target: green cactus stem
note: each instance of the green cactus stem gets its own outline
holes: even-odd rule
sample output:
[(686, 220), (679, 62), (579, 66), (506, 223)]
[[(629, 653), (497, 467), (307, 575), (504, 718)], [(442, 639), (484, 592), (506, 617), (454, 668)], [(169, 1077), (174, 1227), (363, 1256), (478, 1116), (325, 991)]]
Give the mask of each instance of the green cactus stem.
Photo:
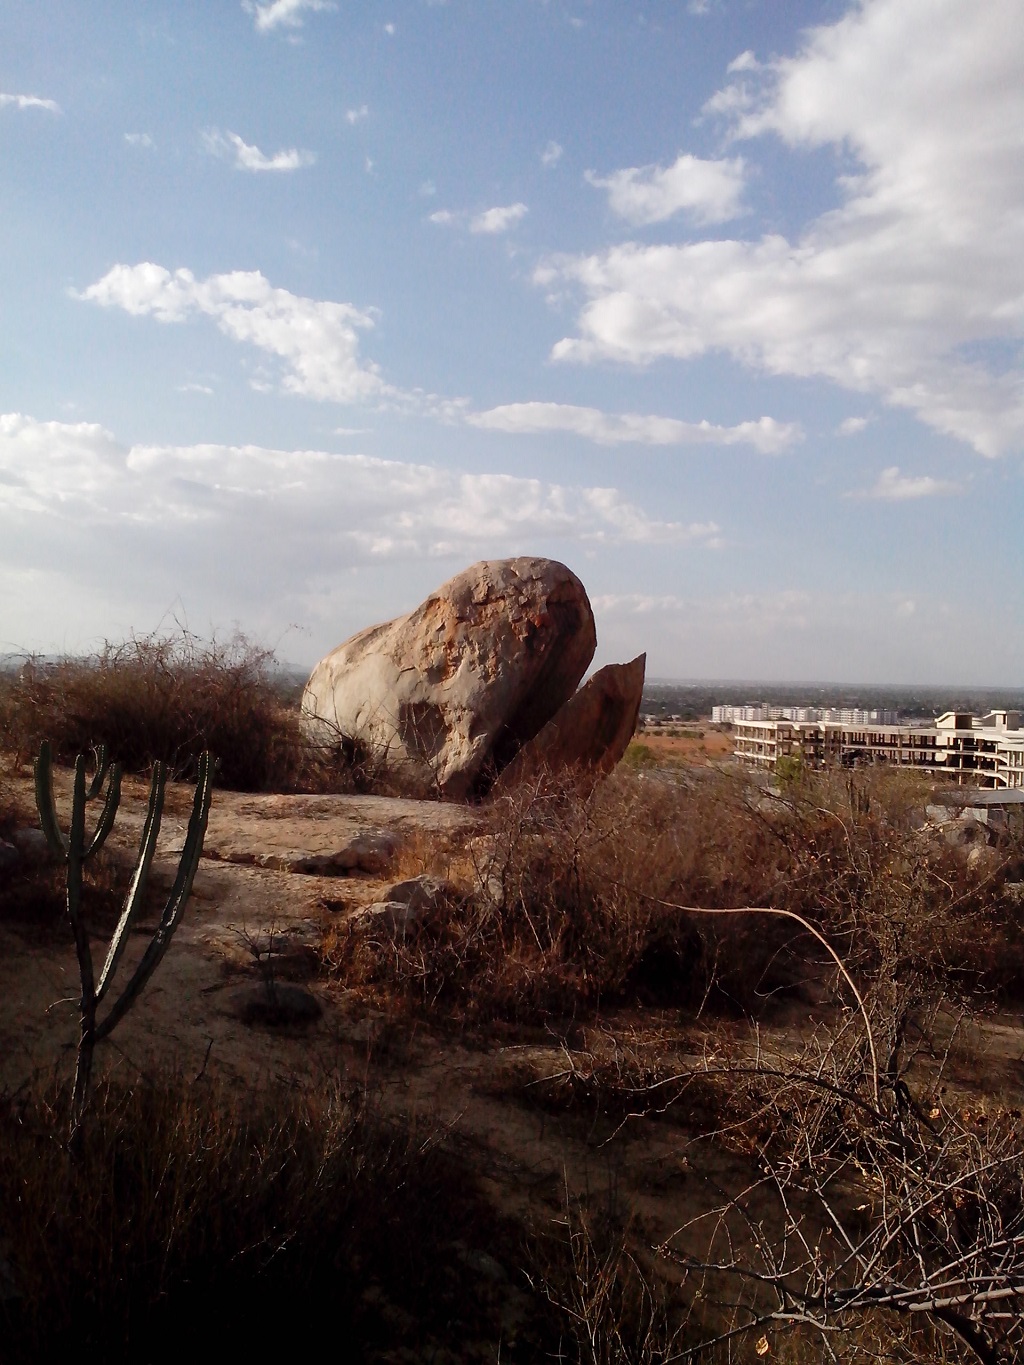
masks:
[(45, 741), (35, 764), (35, 788), (41, 826), (52, 849), (66, 864), (67, 910), (74, 938), (80, 974), (80, 1037), (72, 1102), (71, 1133), (73, 1141), (80, 1128), (89, 1090), (95, 1046), (111, 1033), (138, 998), (165, 954), (186, 907), (201, 855), (210, 809), (214, 763), (209, 753), (202, 753), (189, 824), (176, 875), (156, 930), (132, 975), (104, 1017), (98, 1020), (98, 1008), (110, 990), (132, 926), (144, 901), (162, 818), (166, 779), (165, 765), (155, 762), (146, 817), (131, 882), (97, 983), (88, 931), (81, 908), (84, 863), (100, 849), (112, 829), (120, 800), (121, 769), (116, 765), (110, 768), (105, 801), (91, 838), (86, 837), (86, 803), (98, 797), (109, 772), (105, 749), (96, 750), (96, 771), (90, 783), (86, 783), (86, 755), (76, 758), (70, 825), (66, 837), (59, 826), (53, 789), (51, 748)]

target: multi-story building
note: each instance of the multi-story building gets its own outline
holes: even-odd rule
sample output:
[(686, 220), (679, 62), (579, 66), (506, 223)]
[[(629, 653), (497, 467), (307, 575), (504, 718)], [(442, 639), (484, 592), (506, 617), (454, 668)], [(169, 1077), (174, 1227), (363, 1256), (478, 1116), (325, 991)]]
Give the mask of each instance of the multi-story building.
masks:
[(895, 764), (950, 777), (959, 785), (998, 788), (1024, 788), (1024, 733), (1019, 712), (1000, 710), (981, 717), (959, 712), (946, 712), (932, 724), (892, 724), (858, 721), (739, 720), (734, 722), (735, 756), (756, 766), (773, 770), (780, 758), (796, 758), (808, 767), (849, 766), (877, 763)]
[(782, 720), (793, 720), (803, 722), (829, 721), (850, 724), (869, 724), (873, 723), (892, 724), (899, 723), (900, 716), (894, 710), (842, 708), (823, 709), (814, 707), (770, 705), (766, 702), (741, 706), (723, 705), (712, 707), (712, 722), (734, 724), (741, 721)]

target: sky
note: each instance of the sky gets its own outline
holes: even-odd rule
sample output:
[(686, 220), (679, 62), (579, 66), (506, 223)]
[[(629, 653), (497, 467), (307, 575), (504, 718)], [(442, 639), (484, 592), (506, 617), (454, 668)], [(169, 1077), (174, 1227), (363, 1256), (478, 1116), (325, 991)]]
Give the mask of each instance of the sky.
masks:
[(240, 631), (305, 667), (363, 626), (408, 611), (444, 580), (479, 559), (538, 554), (566, 562), (586, 584), (598, 622), (598, 665), (648, 652), (648, 676), (1024, 686), (1024, 10), (1013, 0), (358, 0), (6, 0), (0, 11), (0, 652), (73, 652), (183, 624), (200, 637)]

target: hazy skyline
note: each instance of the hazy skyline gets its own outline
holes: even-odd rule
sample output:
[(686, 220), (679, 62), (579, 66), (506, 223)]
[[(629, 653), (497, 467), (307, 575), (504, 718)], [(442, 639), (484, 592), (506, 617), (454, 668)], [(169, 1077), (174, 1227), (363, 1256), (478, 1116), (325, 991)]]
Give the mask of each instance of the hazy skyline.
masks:
[(76, 651), (183, 619), (199, 635), (238, 627), (305, 665), (363, 626), (409, 609), (446, 578), (476, 559), (540, 553), (564, 560), (586, 583), (598, 617), (598, 664), (647, 649), (651, 676), (1023, 685), (1024, 681), (1024, 382), (1024, 17), (1016, 0), (865, 0), (861, 3), (751, 0), (471, 0), (70, 3), (9, 0), (0, 16), (0, 583), (0, 650)]

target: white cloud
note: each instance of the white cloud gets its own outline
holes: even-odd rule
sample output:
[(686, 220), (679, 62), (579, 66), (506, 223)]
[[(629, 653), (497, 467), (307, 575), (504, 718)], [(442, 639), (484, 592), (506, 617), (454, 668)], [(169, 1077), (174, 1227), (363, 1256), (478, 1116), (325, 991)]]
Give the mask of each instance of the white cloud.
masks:
[(1024, 31), (1017, 0), (965, 6), (956, 0), (862, 0), (838, 23), (809, 31), (798, 54), (758, 68), (744, 56), (735, 79), (709, 107), (729, 116), (734, 138), (780, 137), (796, 150), (832, 146), (854, 158), (860, 170), (837, 179), (838, 207), (819, 216), (792, 240), (775, 233), (753, 240), (716, 240), (646, 247), (628, 243), (593, 255), (552, 260), (538, 272), (538, 281), (573, 281), (585, 295), (578, 333), (555, 346), (556, 358), (644, 363), (665, 356), (684, 359), (719, 350), (767, 374), (822, 377), (910, 410), (929, 425), (991, 457), (1024, 446), (1024, 390), (1015, 358), (1024, 330)]
[(388, 21), (383, 26), (384, 32), (389, 36), (393, 36), (397, 31), (397, 27), (394, 22)]
[(755, 71), (761, 69), (761, 64), (752, 50), (745, 50), (729, 63), (727, 67), (727, 73), (732, 74), (744, 71)]
[(761, 638), (772, 636), (781, 629), (807, 631), (819, 605), (812, 594), (802, 589), (784, 589), (773, 593), (737, 592), (694, 599), (672, 594), (625, 593), (596, 596), (592, 602), (594, 610), (613, 617), (659, 617), (678, 620), (714, 634), (732, 635), (738, 632)]
[(558, 164), (564, 153), (564, 149), (557, 141), (551, 140), (547, 144), (542, 153), (540, 158), (542, 165), (546, 168), (552, 168)]
[(368, 105), (364, 104), (358, 107), (347, 109), (345, 116), (346, 120), (350, 125), (354, 125), (368, 118), (369, 114)]
[(437, 210), (429, 215), (429, 221), (442, 226), (462, 227), (467, 226), (471, 233), (496, 235), (508, 231), (528, 213), (527, 205), (520, 203), (492, 208), (471, 216), (465, 212), (445, 209)]
[(74, 296), (107, 307), (118, 307), (135, 316), (151, 316), (163, 323), (180, 323), (197, 314), (213, 318), (219, 329), (233, 340), (250, 344), (284, 361), (282, 387), (286, 392), (316, 399), (346, 403), (376, 400), (397, 395), (384, 381), (376, 365), (359, 357), (359, 332), (373, 327), (373, 316), (349, 304), (305, 298), (273, 286), (259, 271), (236, 271), (199, 280), (186, 268), (173, 271), (149, 262), (132, 265), (115, 265), (103, 278)]
[(498, 234), (506, 232), (516, 225), (529, 211), (524, 203), (515, 203), (511, 205), (491, 208), (476, 215), (470, 220), (469, 227), (471, 232), (481, 234)]
[(21, 94), (0, 93), (0, 108), (11, 107), (21, 110), (37, 108), (58, 114), (62, 112), (58, 103), (51, 99)]
[(475, 427), (512, 433), (529, 434), (568, 432), (605, 445), (636, 443), (662, 446), (704, 444), (721, 445), (750, 444), (763, 453), (777, 453), (802, 438), (802, 431), (798, 424), (780, 422), (770, 417), (740, 423), (734, 426), (715, 425), (706, 421), (688, 422), (664, 417), (635, 414), (609, 414), (593, 408), (549, 402), (525, 402), (500, 406), (484, 412), (467, 414), (465, 420)]
[(940, 480), (930, 476), (914, 476), (902, 475), (897, 465), (882, 470), (873, 488), (862, 493), (849, 495), (888, 501), (904, 501), (936, 496), (947, 496), (961, 492), (960, 484), (950, 481)]
[(236, 169), (254, 172), (288, 172), (307, 167), (313, 164), (316, 159), (314, 152), (294, 148), (281, 150), (269, 157), (256, 146), (248, 144), (238, 135), (228, 130), (225, 134), (215, 128), (202, 133), (204, 149), (212, 155), (224, 158), (233, 158)]
[(618, 170), (603, 178), (591, 171), (585, 173), (586, 180), (594, 187), (608, 190), (610, 209), (633, 225), (647, 225), (665, 221), (681, 212), (691, 221), (701, 225), (725, 222), (744, 212), (742, 198), (745, 182), (745, 168), (742, 158), (703, 160), (689, 154), (680, 154), (672, 165), (666, 168), (652, 165)]
[(253, 16), (256, 29), (261, 32), (267, 32), (279, 27), (296, 28), (303, 26), (305, 12), (320, 12), (334, 10), (337, 6), (334, 0), (272, 0), (268, 3), (255, 3), (255, 0), (242, 0), (242, 7), (245, 12)]
[(867, 428), (872, 419), (870, 417), (856, 416), (852, 416), (843, 420), (839, 425), (837, 429), (837, 434), (844, 436), (849, 436), (858, 434)]
[(199, 393), (208, 396), (213, 396), (214, 390), (211, 386), (195, 381), (189, 381), (178, 386), (178, 391), (185, 393)]
[(124, 139), (127, 144), (131, 146), (146, 149), (151, 149), (155, 148), (155, 141), (149, 133), (133, 133), (124, 133)]
[(293, 619), (291, 601), (309, 610), (325, 580), (357, 565), (450, 556), (469, 563), (474, 557), (557, 551), (560, 546), (682, 543), (713, 544), (719, 529), (712, 524), (668, 522), (650, 516), (613, 488), (565, 485), (500, 473), (484, 474), (349, 454), (220, 445), (125, 445), (96, 423), (42, 422), (14, 413), (0, 416), (0, 567), (45, 568), (78, 580), (92, 578), (101, 597), (110, 594), (112, 585), (152, 579), (156, 609), (165, 608), (167, 591), (226, 591), (234, 611), (276, 602), (282, 621)]

